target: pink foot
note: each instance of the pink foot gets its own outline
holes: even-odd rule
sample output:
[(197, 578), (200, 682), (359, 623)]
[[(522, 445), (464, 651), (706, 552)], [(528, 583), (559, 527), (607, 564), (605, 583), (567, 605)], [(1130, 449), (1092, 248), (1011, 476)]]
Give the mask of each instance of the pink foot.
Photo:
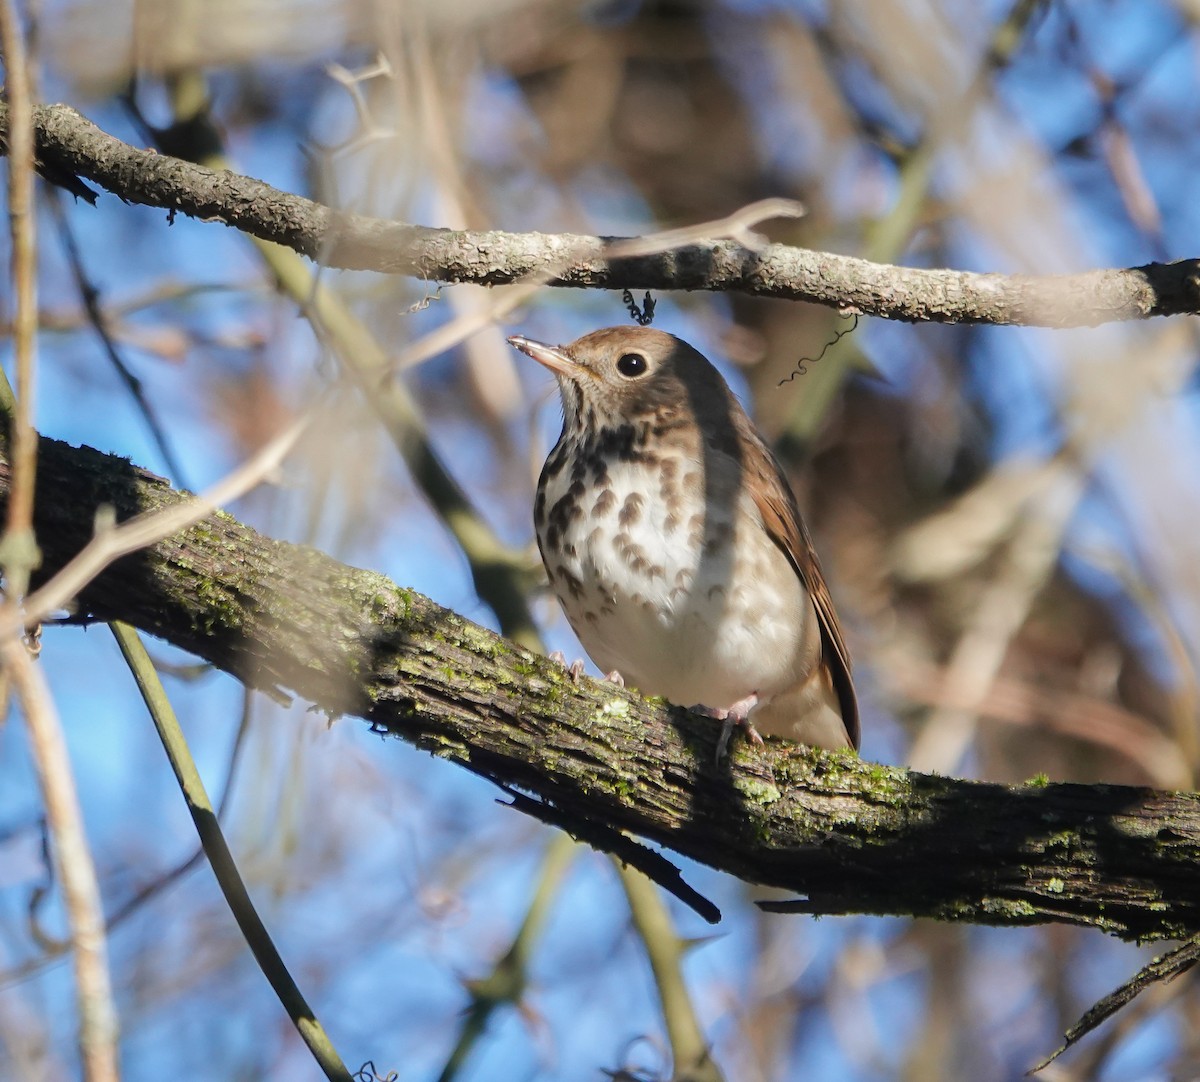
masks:
[(752, 744), (761, 745), (765, 742), (749, 721), (749, 714), (758, 703), (759, 697), (757, 691), (723, 709), (712, 708), (705, 706), (694, 706), (693, 710), (723, 722), (717, 746), (716, 759), (717, 764), (726, 756), (730, 739), (735, 728), (742, 728)]
[[(564, 653), (560, 651), (554, 651), (549, 655), (549, 659), (567, 669), (573, 683), (578, 683), (579, 677), (583, 674), (585, 663), (582, 658), (578, 658), (568, 665)], [(615, 669), (605, 674), (605, 680), (622, 688), (626, 687), (624, 679), (620, 672)]]
[(573, 683), (577, 683), (584, 670), (585, 663), (582, 658), (577, 658), (568, 665), (564, 652), (556, 650), (549, 655), (549, 660), (558, 664), (566, 669)]

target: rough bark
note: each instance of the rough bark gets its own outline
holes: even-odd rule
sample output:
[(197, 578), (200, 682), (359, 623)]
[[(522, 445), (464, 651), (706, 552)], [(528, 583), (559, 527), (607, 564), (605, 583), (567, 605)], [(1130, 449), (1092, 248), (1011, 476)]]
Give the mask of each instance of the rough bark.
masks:
[[(984, 274), (883, 265), (839, 254), (774, 244), (752, 251), (731, 240), (704, 241), (649, 256), (615, 259), (606, 255), (618, 238), (530, 233), (452, 231), (344, 213), (229, 171), (219, 172), (166, 155), (135, 148), (100, 130), (68, 105), (49, 105), (35, 109), (37, 149), (43, 173), (79, 193), (70, 178), (78, 176), (95, 182), (129, 203), (159, 207), (227, 225), (289, 247), (327, 266), (412, 275), (435, 281), (497, 285), (553, 270), (550, 286), (585, 288), (730, 291), (816, 303), (848, 311), (910, 321), (1012, 324), (1064, 327), (1196, 312), (1200, 307), (1200, 260), (1052, 276)], [(0, 142), (7, 131), (7, 109), (0, 103)]]
[[(772, 740), (761, 750), (740, 745), (720, 767), (713, 764), (717, 723), (588, 678), (574, 687), (562, 669), (375, 573), (347, 567), (312, 549), (264, 538), (226, 514), (216, 514), (195, 527), (111, 566), (78, 599), (81, 617), (123, 620), (196, 654), (254, 687), (294, 693), (332, 714), (354, 714), (434, 754), (552, 805), (557, 820), (625, 829), (746, 880), (798, 893), (803, 912), (900, 914), (1009, 925), (1056, 921), (1092, 926), (1129, 939), (1177, 938), (1200, 930), (1200, 797), (1132, 788), (1037, 783), (1011, 788), (924, 775)], [(47, 577), (87, 543), (98, 507), (111, 504), (120, 519), (185, 498), (161, 480), (114, 456), (43, 439), (40, 447), (36, 525)], [(6, 502), (11, 472), (5, 451), (0, 457), (0, 505)]]

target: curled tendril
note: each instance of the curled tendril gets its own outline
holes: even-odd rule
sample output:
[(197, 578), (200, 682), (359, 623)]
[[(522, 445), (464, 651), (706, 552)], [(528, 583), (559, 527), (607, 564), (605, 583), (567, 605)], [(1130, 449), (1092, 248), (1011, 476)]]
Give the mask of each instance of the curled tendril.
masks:
[(656, 304), (649, 291), (645, 293), (641, 308), (639, 307), (630, 290), (625, 288), (622, 294), (622, 299), (627, 308), (632, 319), (640, 326), (646, 326), (652, 323)]
[(826, 342), (817, 356), (812, 358), (804, 357), (799, 358), (789, 375), (779, 380), (777, 386), (792, 382), (796, 377), (807, 374), (808, 370), (807, 365), (819, 362), (834, 345), (844, 337), (857, 329), (859, 318), (858, 313), (852, 313), (850, 317), (852, 321), (850, 325), (836, 332), (832, 338)]
[(383, 1075), (378, 1074), (374, 1062), (369, 1060), (351, 1077), (357, 1082), (396, 1082), (399, 1076), (396, 1071), (389, 1071)]

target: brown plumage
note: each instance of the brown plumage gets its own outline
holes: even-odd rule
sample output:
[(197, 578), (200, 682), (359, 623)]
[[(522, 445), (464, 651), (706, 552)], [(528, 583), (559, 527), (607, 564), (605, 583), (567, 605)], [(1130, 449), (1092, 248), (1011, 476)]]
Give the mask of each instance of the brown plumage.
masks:
[(721, 716), (822, 747), (858, 747), (859, 725), (849, 657), (820, 565), (781, 467), (716, 369), (695, 349), (669, 334), (648, 328), (618, 327), (593, 332), (562, 348), (513, 337), (510, 342), (556, 373), (564, 406), (564, 430), (541, 472), (534, 521), (549, 579), (584, 647), (602, 669), (619, 671), (630, 684), (685, 705), (697, 702)]

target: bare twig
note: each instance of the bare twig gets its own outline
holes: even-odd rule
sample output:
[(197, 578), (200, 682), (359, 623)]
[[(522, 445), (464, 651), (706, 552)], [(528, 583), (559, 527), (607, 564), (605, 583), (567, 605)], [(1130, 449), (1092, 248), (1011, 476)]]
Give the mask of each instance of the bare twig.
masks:
[[(335, 291), (326, 286), (295, 252), (253, 236), (261, 258), (280, 285), (299, 306), (321, 340), (332, 349), (347, 375), (359, 385), (365, 401), (382, 422), (416, 481), (462, 549), (470, 564), (476, 593), (494, 611), (504, 633), (530, 647), (540, 648), (540, 638), (527, 602), (526, 560), (503, 544), (475, 508), (466, 493), (443, 464), (430, 439), (421, 412), (402, 383), (392, 377), (392, 360), (369, 329)], [(208, 128), (208, 142), (220, 150), (219, 136), (204, 117), (204, 96), (193, 89), (188, 99), (177, 103), (192, 131)], [(450, 331), (450, 346), (466, 337), (472, 324), (467, 320)], [(229, 165), (222, 156), (212, 155), (206, 164), (221, 167)], [(196, 72), (187, 85), (203, 80)], [(316, 256), (323, 263), (323, 251)]]
[(230, 851), (187, 744), (177, 718), (138, 633), (128, 625), (115, 621), (111, 628), (150, 713), (192, 817), (203, 848), (232, 913), (258, 963), (300, 1035), (327, 1078), (339, 1082), (351, 1082), (351, 1076), (323, 1028), (294, 981), (253, 904)]
[(25, 717), (47, 817), (50, 824), (57, 875), (62, 887), (73, 947), (80, 1026), (79, 1037), (84, 1077), (90, 1082), (116, 1082), (118, 1075), (116, 1046), (117, 1022), (108, 968), (105, 929), (98, 883), (69, 766), (69, 760), (61, 725), (43, 675), (18, 639), (6, 637), (0, 641), (0, 660), (19, 697)]
[(465, 1012), (457, 1041), (439, 1076), (439, 1082), (450, 1082), (459, 1075), (463, 1065), (485, 1030), (489, 1020), (497, 1008), (505, 1005), (520, 1006), (526, 988), (528, 967), (533, 946), (541, 932), (569, 865), (578, 850), (567, 834), (557, 833), (551, 841), (544, 856), (540, 878), (522, 924), (509, 947), (500, 957), (487, 977), (464, 982), (472, 1000)]
[[(573, 252), (571, 266), (548, 283), (559, 287), (733, 291), (809, 302), (899, 320), (1009, 324), (1068, 327), (1195, 312), (1200, 308), (1200, 260), (1049, 276), (984, 274), (890, 266), (852, 257), (773, 244), (754, 252), (733, 240), (705, 242), (648, 256), (611, 256), (620, 238), (444, 230), (338, 212), (313, 201), (279, 191), (259, 181), (137, 149), (105, 133), (68, 106), (56, 105), (35, 109), (38, 155), (51, 165), (89, 177), (126, 200), (220, 222), (287, 247), (331, 267), (413, 275), (430, 280), (495, 285), (515, 283)], [(7, 114), (0, 109), (0, 133), (8, 126)]]
[[(54, 859), (66, 909), (74, 957), (82, 1073), (87, 1082), (117, 1081), (117, 1017), (112, 995), (100, 894), (60, 723), (44, 677), (24, 645), (15, 634), (0, 643), (0, 656), (4, 677), (14, 687), (22, 707), (51, 837)], [(0, 613), (19, 632), (27, 622), (21, 618), (21, 603), (40, 558), (33, 525), (38, 436), (34, 428), (37, 314), (32, 77), (21, 26), (13, 0), (0, 0), (0, 41), (6, 73), (5, 90), (11, 122), (7, 134), (9, 161), (8, 205), (12, 243), (11, 265), (15, 296), (14, 335), (17, 391), (15, 398), (7, 379), (1, 380), (3, 407), (10, 417), (13, 470), (6, 528), (0, 546), (7, 596)]]
[(1147, 989), (1157, 984), (1174, 980), (1194, 967), (1200, 960), (1200, 937), (1192, 937), (1172, 950), (1155, 958), (1132, 977), (1092, 1006), (1064, 1035), (1064, 1044), (1030, 1070), (1030, 1074), (1043, 1070), (1079, 1041)]
[[(471, 335), (492, 326), (570, 268), (580, 254), (567, 247), (554, 262), (529, 273), (489, 304), (475, 311), (467, 312), (442, 327), (436, 329), (405, 349), (394, 364), (397, 369), (413, 367), (452, 348)], [(804, 210), (798, 202), (785, 199), (766, 199), (747, 205), (725, 218), (683, 228), (663, 231), (614, 243), (609, 254), (614, 258), (662, 254), (709, 239), (744, 238), (762, 247), (764, 240), (751, 232), (753, 227), (768, 219), (800, 216)]]
[(634, 927), (645, 948), (658, 992), (673, 1058), (673, 1077), (701, 1082), (723, 1082), (723, 1075), (713, 1060), (682, 973), (682, 961), (687, 947), (674, 928), (669, 914), (654, 884), (635, 868), (621, 868), (620, 875), (629, 905)]
[(166, 509), (140, 514), (119, 525), (100, 522), (90, 543), (52, 578), (27, 598), (23, 618), (0, 614), (0, 639), (19, 633), (25, 623), (43, 620), (56, 610), (66, 607), (92, 579), (115, 560), (149, 546), (200, 521), (225, 504), (236, 499), (268, 477), (275, 471), (313, 420), (318, 408), (315, 404), (251, 457), (201, 495)]
[(5, 88), (9, 118), (7, 136), (9, 172), (8, 208), (12, 241), (11, 267), (15, 297), (14, 340), (16, 367), (16, 401), (5, 403), (12, 415), (13, 491), (8, 510), (7, 528), (0, 542), (0, 561), (5, 573), (7, 594), (15, 602), (25, 594), (30, 573), (38, 564), (38, 550), (32, 526), (37, 438), (34, 428), (37, 313), (34, 184), (34, 138), (31, 78), (22, 28), (12, 0), (0, 1), (0, 39), (6, 75)]
[(164, 428), (148, 398), (141, 380), (133, 373), (119, 351), (100, 305), (99, 291), (89, 277), (71, 224), (61, 204), (61, 193), (51, 188), (49, 202), (88, 321), (99, 339), (105, 355), (142, 416), (166, 467), (178, 485), (189, 487), (180, 462), (171, 445)]

